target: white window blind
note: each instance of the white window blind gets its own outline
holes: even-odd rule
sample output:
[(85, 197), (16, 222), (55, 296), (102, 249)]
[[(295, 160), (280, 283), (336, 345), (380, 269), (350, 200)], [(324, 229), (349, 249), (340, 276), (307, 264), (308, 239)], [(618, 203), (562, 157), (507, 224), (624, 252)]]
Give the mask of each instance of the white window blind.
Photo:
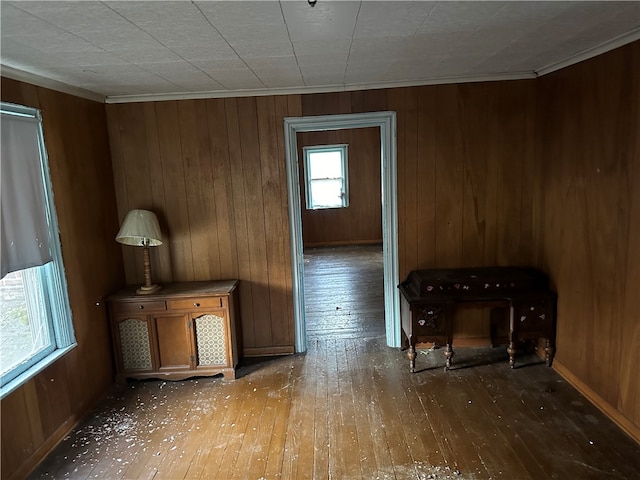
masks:
[(3, 108), (1, 119), (0, 196), (0, 227), (1, 231), (0, 244), (0, 278), (11, 272), (45, 264), (52, 260), (49, 244), (49, 233), (39, 135), (39, 121), (34, 112), (30, 115), (18, 112), (11, 113)]

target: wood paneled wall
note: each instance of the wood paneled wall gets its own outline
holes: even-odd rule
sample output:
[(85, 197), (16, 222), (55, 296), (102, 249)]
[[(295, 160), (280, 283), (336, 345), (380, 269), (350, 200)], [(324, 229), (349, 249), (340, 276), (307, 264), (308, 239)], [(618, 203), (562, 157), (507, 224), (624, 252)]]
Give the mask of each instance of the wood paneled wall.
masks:
[(604, 409), (619, 415), (618, 421), (640, 441), (640, 311), (638, 301), (640, 291), (640, 41), (539, 79), (540, 107), (538, 120), (537, 155), (544, 167), (544, 217), (538, 228), (542, 233), (542, 267), (550, 273), (558, 292), (558, 337), (557, 368), (576, 383)]
[[(380, 128), (361, 128), (319, 132), (298, 133), (298, 150), (302, 214), (303, 240), (305, 246), (343, 244), (382, 243), (381, 168), (380, 143)], [(304, 157), (302, 147), (334, 144), (348, 144), (348, 156), (349, 208), (339, 209), (306, 210), (306, 188), (304, 172)]]
[(124, 277), (122, 258), (114, 238), (118, 225), (104, 105), (64, 94), (3, 78), (1, 97), (5, 101), (41, 109), (55, 202), (58, 216), (63, 255), (75, 331), (78, 347), (1, 400), (1, 425), (2, 479), (22, 478), (95, 404), (113, 382), (113, 363), (107, 318), (102, 298), (122, 284)]
[(400, 277), (404, 278), (412, 269), (421, 268), (497, 265), (532, 265), (536, 259), (534, 228), (538, 201), (536, 186), (538, 175), (534, 153), (536, 90), (534, 81), (517, 81), (420, 87), (391, 90), (388, 95), (388, 108), (398, 112), (398, 203), (399, 213)]
[[(158, 214), (165, 239), (163, 246), (152, 249), (152, 262), (155, 281), (166, 282), (218, 279), (239, 279), (244, 353), (248, 355), (293, 353), (294, 339), (291, 270), (283, 123), (284, 117), (301, 115), (300, 96), (263, 97), (155, 102), (106, 106), (111, 143), (119, 219), (131, 208), (148, 208)], [(127, 284), (143, 283), (142, 259), (138, 248), (123, 247)]]

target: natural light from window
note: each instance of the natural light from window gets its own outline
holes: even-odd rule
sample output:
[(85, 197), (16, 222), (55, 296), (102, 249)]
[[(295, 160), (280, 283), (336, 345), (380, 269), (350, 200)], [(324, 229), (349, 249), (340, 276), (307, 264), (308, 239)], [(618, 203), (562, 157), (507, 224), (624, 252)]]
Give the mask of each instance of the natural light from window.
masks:
[[(50, 331), (47, 327), (46, 312), (42, 311), (43, 300), (37, 277), (36, 267), (29, 269), (10, 273), (0, 280), (0, 338), (1, 370), (0, 375), (4, 377), (14, 368), (45, 351), (50, 350), (52, 343)], [(29, 287), (35, 285), (35, 289)]]
[(307, 209), (343, 208), (348, 206), (347, 177), (347, 145), (333, 145), (318, 147), (304, 147), (305, 159), (306, 191)]

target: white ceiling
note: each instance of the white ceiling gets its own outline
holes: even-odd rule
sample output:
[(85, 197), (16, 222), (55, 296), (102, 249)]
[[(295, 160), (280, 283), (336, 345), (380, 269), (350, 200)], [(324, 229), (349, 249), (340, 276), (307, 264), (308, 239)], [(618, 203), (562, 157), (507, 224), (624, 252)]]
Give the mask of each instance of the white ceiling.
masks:
[(640, 38), (640, 1), (542, 1), (461, 2), (344, 1), (318, 0), (313, 8), (306, 0), (222, 1), (0, 1), (2, 74), (109, 102), (132, 101), (147, 99), (258, 95), (268, 93), (316, 92), (494, 79), (535, 77)]

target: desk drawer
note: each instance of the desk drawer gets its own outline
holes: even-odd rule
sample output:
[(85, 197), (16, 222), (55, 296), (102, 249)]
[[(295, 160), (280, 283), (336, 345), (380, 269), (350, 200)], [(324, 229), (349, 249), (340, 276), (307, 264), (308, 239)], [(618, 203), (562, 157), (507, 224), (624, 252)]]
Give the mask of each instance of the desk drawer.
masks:
[(217, 309), (224, 306), (223, 298), (219, 297), (213, 297), (201, 298), (195, 297), (193, 298), (188, 298), (176, 300), (169, 300), (168, 303), (169, 309), (174, 310), (190, 310), (213, 309)]
[(549, 336), (549, 333), (552, 328), (552, 319), (553, 314), (551, 302), (546, 298), (540, 298), (514, 303), (514, 320), (517, 324), (517, 330), (523, 333), (539, 333), (543, 336)]
[(146, 312), (157, 312), (166, 310), (166, 304), (164, 300), (139, 300), (141, 301), (129, 302), (117, 302), (110, 304), (114, 314), (126, 314)]
[(446, 308), (444, 305), (417, 305), (413, 313), (413, 324), (414, 334), (418, 336), (447, 335), (449, 329), (449, 325), (447, 321)]

